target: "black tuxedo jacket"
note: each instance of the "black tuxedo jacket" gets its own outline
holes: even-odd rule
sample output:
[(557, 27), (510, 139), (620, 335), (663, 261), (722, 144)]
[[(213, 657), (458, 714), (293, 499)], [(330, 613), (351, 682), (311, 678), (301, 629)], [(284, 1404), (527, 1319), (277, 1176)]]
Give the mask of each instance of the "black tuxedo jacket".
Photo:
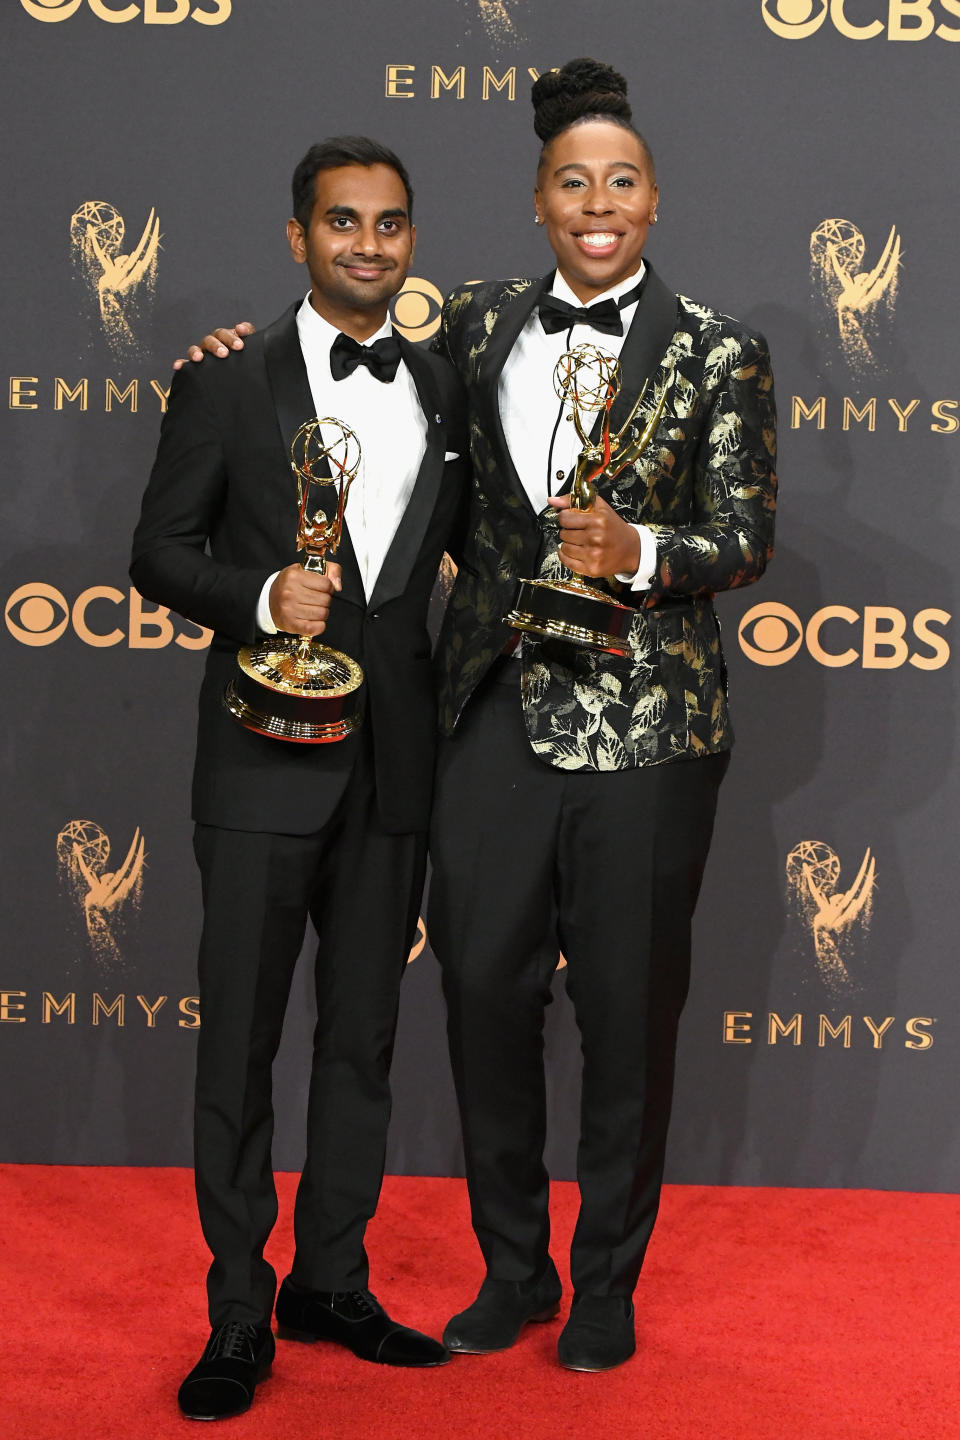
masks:
[[(330, 816), (345, 786), (362, 739), (358, 733), (336, 744), (308, 745), (265, 737), (246, 730), (222, 705), (223, 690), (235, 672), (238, 647), (258, 640), (255, 609), (268, 576), (296, 559), (297, 497), (289, 459), (290, 441), (314, 408), (298, 337), (295, 304), (271, 326), (246, 340), (243, 352), (225, 361), (186, 366), (176, 374), (134, 540), (130, 574), (140, 593), (215, 631), (200, 695), (193, 800), (194, 820), (224, 828), (302, 834), (318, 830)], [(451, 528), (456, 521), (467, 475), (463, 391), (450, 363), (400, 338), (403, 357), (413, 377), (427, 423), (426, 452), (411, 496), (368, 603), (349, 538), (349, 509), (337, 559), (342, 567), (342, 590), (333, 600), (323, 641), (357, 658), (366, 673), (366, 710), (363, 726), (372, 742), (380, 817), (394, 834), (425, 829), (429, 812), (436, 729), (436, 700), (426, 622), (429, 598)], [(445, 452), (456, 452), (462, 459), (445, 463)]]
[[(567, 770), (619, 770), (722, 751), (731, 745), (724, 663), (712, 598), (716, 592), (756, 581), (772, 553), (776, 484), (776, 424), (772, 376), (766, 341), (737, 321), (671, 291), (649, 264), (647, 278), (620, 356), (622, 386), (610, 412), (613, 433), (625, 424), (647, 378), (651, 386), (626, 439), (641, 432), (660, 394), (667, 392), (663, 415), (646, 449), (613, 480), (597, 482), (602, 497), (627, 521), (648, 525), (657, 540), (657, 566), (649, 592), (634, 592), (612, 580), (592, 581), (635, 608), (629, 657), (614, 657), (523, 637), (523, 714), (533, 751), (548, 764)], [(554, 277), (476, 283), (454, 291), (445, 302), (434, 350), (453, 361), (468, 388), (472, 458), (472, 497), (460, 565), (438, 645), (441, 730), (452, 735), (466, 704), (512, 632), (504, 623), (521, 578), (557, 579), (566, 573), (557, 555), (558, 519), (552, 508), (536, 515), (510, 457), (499, 412), (499, 383), (504, 364), (531, 313)]]

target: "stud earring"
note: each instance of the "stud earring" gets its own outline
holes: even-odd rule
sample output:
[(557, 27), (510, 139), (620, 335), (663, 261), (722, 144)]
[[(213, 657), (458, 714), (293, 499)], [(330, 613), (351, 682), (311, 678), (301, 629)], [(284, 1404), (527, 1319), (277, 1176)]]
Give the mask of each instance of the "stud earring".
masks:
[(534, 224), (539, 225), (543, 223), (539, 215), (535, 214), (534, 220)]

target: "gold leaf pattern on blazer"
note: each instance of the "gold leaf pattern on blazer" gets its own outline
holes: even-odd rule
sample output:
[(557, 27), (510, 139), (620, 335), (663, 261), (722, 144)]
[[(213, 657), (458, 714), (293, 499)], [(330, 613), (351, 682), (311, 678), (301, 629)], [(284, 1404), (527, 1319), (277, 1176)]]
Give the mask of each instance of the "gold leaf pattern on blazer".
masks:
[[(638, 459), (600, 493), (625, 520), (648, 525), (657, 540), (657, 569), (650, 591), (637, 594), (613, 579), (595, 582), (635, 608), (629, 657), (609, 657), (524, 636), (522, 706), (532, 748), (544, 762), (562, 770), (616, 770), (683, 759), (730, 748), (732, 737), (726, 699), (726, 672), (712, 599), (717, 592), (757, 581), (772, 553), (776, 484), (776, 417), (767, 342), (729, 317), (678, 295), (676, 328), (650, 383), (651, 396), (670, 380), (668, 400), (656, 434)], [(468, 699), (511, 633), (503, 623), (520, 577), (555, 578), (565, 573), (557, 555), (558, 522), (552, 509), (536, 515), (514, 475), (496, 419), (497, 376), (483, 377), (482, 366), (502, 324), (516, 325), (519, 305), (530, 307), (535, 279), (475, 284), (454, 293), (446, 302), (435, 346), (455, 363), (470, 389), (473, 504), (464, 552), (438, 646), (442, 730), (451, 734)], [(631, 428), (643, 427), (642, 412)]]

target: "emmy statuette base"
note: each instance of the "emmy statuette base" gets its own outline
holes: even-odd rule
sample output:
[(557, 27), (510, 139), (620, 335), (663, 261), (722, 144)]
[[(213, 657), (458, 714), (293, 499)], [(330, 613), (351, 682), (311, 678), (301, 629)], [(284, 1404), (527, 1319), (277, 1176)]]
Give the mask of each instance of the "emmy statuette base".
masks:
[(229, 713), (247, 728), (259, 734), (288, 741), (312, 744), (334, 743), (350, 736), (361, 725), (363, 670), (350, 656), (315, 643), (310, 644), (288, 637), (240, 649), (237, 672), (226, 688), (222, 700)]
[(346, 738), (360, 727), (361, 721), (359, 716), (353, 715), (334, 720), (322, 721), (298, 721), (269, 714), (252, 706), (238, 694), (236, 682), (232, 680), (225, 689), (224, 703), (228, 711), (246, 728), (263, 735), (303, 743), (332, 743)]
[(570, 581), (520, 581), (513, 608), (504, 619), (513, 628), (548, 639), (565, 641), (597, 652), (628, 657), (632, 652), (629, 634), (635, 611), (597, 590)]

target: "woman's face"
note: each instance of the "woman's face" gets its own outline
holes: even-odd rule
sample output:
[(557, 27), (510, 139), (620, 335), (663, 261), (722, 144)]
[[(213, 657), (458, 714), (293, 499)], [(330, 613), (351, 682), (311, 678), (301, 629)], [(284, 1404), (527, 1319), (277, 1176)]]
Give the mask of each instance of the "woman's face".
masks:
[(581, 301), (587, 302), (638, 270), (648, 229), (656, 213), (658, 190), (644, 146), (631, 132), (618, 125), (599, 120), (579, 124), (557, 136), (546, 148), (535, 191), (535, 206), (557, 260), (559, 271)]

